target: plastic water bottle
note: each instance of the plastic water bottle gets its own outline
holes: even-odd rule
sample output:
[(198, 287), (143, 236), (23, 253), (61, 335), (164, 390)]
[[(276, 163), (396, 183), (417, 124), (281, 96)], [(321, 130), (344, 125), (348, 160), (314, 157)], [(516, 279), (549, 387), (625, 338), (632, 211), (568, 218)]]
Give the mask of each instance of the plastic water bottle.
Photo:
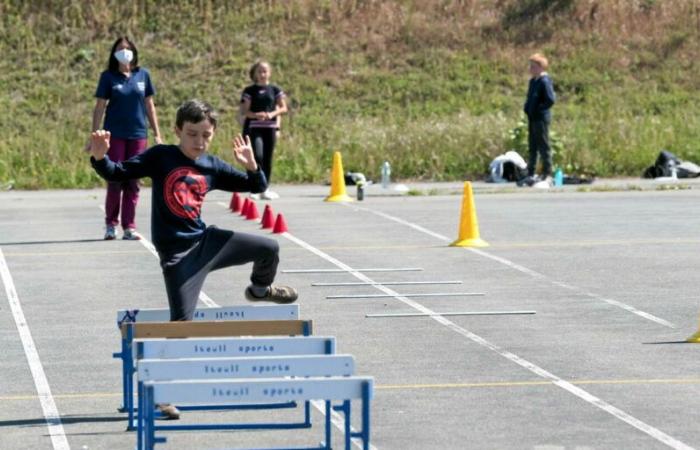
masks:
[(364, 182), (361, 181), (357, 183), (357, 200), (359, 201), (363, 201), (364, 197)]
[(381, 179), (382, 187), (386, 189), (387, 188), (388, 188), (390, 183), (391, 167), (388, 161), (386, 161), (382, 164), (381, 169)]
[(561, 169), (557, 168), (554, 175), (554, 185), (557, 186), (562, 186), (563, 184), (563, 173)]

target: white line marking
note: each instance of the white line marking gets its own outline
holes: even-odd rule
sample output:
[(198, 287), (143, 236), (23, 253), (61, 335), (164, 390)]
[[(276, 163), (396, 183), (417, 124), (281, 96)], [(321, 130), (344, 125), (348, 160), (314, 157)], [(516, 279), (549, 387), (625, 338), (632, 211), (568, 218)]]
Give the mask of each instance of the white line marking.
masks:
[(365, 318), (389, 318), (418, 317), (441, 316), (470, 316), (493, 315), (524, 315), (535, 314), (535, 311), (479, 311), (475, 312), (444, 312), (432, 314), (418, 313), (395, 313), (373, 314), (366, 314)]
[[(675, 324), (629, 305), (619, 301), (602, 297), (602, 296), (585, 291), (577, 287), (555, 280), (550, 279), (545, 275), (498, 256), (489, 253), (483, 250), (474, 248), (463, 248), (484, 257), (490, 259), (534, 278), (547, 281), (558, 286), (584, 295), (630, 312), (643, 318), (673, 329), (678, 328)], [(353, 206), (353, 209), (359, 210), (370, 213), (404, 225), (434, 237), (444, 242), (451, 243), (453, 240), (418, 225), (388, 214), (381, 212), (375, 211), (361, 207)]]
[(2, 278), (9, 304), (19, 333), (41, 405), (54, 450), (66, 450), (70, 449), (56, 404), (53, 397), (41, 362), (26, 319), (2, 250), (0, 248), (0, 274)]
[[(484, 296), (484, 293), (417, 293), (415, 294), (399, 294), (400, 296), (408, 298), (409, 297), (441, 297), (464, 296)], [(381, 298), (394, 297), (394, 295), (384, 294), (340, 294), (336, 295), (330, 295), (326, 296), (326, 299), (340, 299), (363, 298)], [(379, 286), (380, 284), (375, 283), (371, 286)]]
[[(508, 351), (461, 327), (419, 303), (402, 296), (387, 287), (376, 285), (376, 288), (388, 294), (392, 294), (397, 299), (419, 311), (424, 313), (434, 320), (455, 332), (517, 364), (581, 399), (638, 429), (653, 438), (676, 450), (693, 450), (693, 448), (680, 441), (628, 414), (612, 405), (580, 388), (560, 378), (540, 367)], [(282, 236), (333, 264), (347, 271), (357, 278), (368, 283), (373, 281), (371, 279), (338, 260), (288, 233), (283, 233)]]
[[(359, 269), (354, 269), (355, 271), (360, 272), (395, 272), (418, 271), (422, 271), (422, 268), (363, 268)], [(341, 273), (345, 272), (344, 270), (336, 269), (289, 269), (281, 271), (284, 273)]]
[(311, 286), (358, 286), (381, 285), (389, 286), (390, 285), (431, 285), (462, 284), (462, 281), (378, 281), (371, 284), (364, 282), (339, 282), (335, 283), (317, 282), (311, 283)]

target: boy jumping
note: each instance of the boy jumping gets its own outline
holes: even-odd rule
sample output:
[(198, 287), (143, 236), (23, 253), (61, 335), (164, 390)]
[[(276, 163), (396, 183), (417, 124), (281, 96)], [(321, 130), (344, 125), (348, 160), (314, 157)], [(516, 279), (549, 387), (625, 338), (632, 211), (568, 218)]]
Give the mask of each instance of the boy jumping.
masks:
[(152, 178), (152, 240), (158, 252), (165, 282), (172, 322), (192, 320), (200, 292), (208, 272), (226, 267), (253, 262), (250, 284), (245, 291), (245, 297), (250, 301), (269, 301), (279, 303), (293, 303), (298, 297), (296, 290), (290, 287), (272, 285), (279, 261), (279, 245), (275, 240), (259, 236), (220, 229), (214, 226), (207, 227), (201, 218), (201, 209), (206, 193), (211, 190), (263, 192), (268, 188), (265, 176), (256, 163), (249, 139), (238, 135), (233, 142), (233, 158), (245, 168), (246, 172), (239, 171), (220, 159), (207, 153), (217, 126), (217, 114), (210, 105), (199, 100), (189, 100), (177, 110), (175, 131), (180, 141), (178, 145), (156, 145), (144, 152), (121, 163), (113, 163), (107, 155), (111, 136), (108, 131), (100, 130), (91, 133), (91, 165), (104, 180), (117, 182), (146, 177)]

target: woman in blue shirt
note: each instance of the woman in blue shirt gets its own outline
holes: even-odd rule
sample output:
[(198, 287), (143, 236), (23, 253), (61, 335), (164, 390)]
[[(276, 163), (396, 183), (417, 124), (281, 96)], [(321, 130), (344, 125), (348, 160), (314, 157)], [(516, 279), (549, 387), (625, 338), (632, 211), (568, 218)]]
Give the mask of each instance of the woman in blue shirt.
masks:
[[(117, 39), (112, 46), (108, 61), (108, 69), (101, 74), (95, 95), (96, 101), (92, 121), (92, 130), (104, 129), (110, 131), (112, 137), (110, 142), (109, 155), (110, 159), (117, 162), (126, 160), (143, 152), (147, 146), (147, 119), (153, 131), (156, 144), (162, 143), (153, 96), (155, 92), (148, 70), (138, 66), (138, 50), (132, 41), (125, 35)], [(135, 212), (139, 194), (139, 183), (135, 180), (124, 182), (108, 182), (105, 206), (106, 241), (116, 239), (116, 227), (119, 223), (119, 216), (121, 210), (121, 224), (124, 231), (123, 239), (132, 240), (140, 239), (135, 232)], [(101, 124), (104, 115), (104, 125)]]

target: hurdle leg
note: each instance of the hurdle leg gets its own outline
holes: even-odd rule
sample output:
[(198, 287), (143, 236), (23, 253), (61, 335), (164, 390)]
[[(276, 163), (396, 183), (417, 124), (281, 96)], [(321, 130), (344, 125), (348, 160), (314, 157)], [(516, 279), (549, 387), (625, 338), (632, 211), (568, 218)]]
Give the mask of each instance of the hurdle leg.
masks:
[(134, 431), (134, 426), (133, 426), (135, 414), (134, 398), (133, 389), (134, 374), (133, 359), (130, 351), (127, 360), (127, 369), (130, 371), (125, 380), (126, 398), (126, 406), (128, 417), (127, 431)]
[(133, 384), (135, 370), (134, 365), (133, 353), (132, 349), (134, 336), (134, 330), (132, 324), (127, 324), (124, 353), (123, 357), (124, 365), (124, 383), (125, 405), (128, 415), (128, 420), (127, 431), (133, 431), (134, 411)]
[(144, 421), (145, 420), (144, 413), (144, 409), (142, 405), (145, 401), (144, 396), (145, 398), (145, 393), (140, 391), (139, 396), (139, 413), (137, 417), (137, 450), (142, 450), (143, 448)]
[(305, 413), (304, 427), (310, 427), (312, 426), (311, 421), (311, 413), (310, 408), (311, 410), (311, 405), (310, 401), (305, 401), (304, 405)]
[(345, 450), (351, 450), (351, 436), (352, 438), (351, 429), (350, 400), (345, 400), (341, 405), (337, 405), (332, 408), (336, 411), (343, 412), (345, 420), (344, 424), (345, 444)]
[(121, 341), (121, 351), (118, 353), (113, 353), (113, 358), (117, 358), (121, 359), (122, 363), (122, 405), (118, 409), (119, 412), (127, 412), (127, 405), (126, 407), (127, 399), (126, 380), (127, 376), (126, 363), (125, 359), (127, 344), (126, 339), (122, 338)]
[[(135, 414), (136, 418), (136, 424), (137, 434), (141, 435), (140, 434), (143, 430), (143, 413), (145, 409), (144, 404), (145, 403), (144, 398), (144, 393), (143, 382), (139, 381), (137, 385), (138, 393), (137, 402), (138, 400), (138, 407)], [(130, 427), (131, 425), (133, 429), (133, 422), (130, 422)]]
[(325, 404), (325, 445), (324, 450), (330, 450), (332, 445), (331, 440), (332, 425), (331, 414), (332, 414), (331, 407), (331, 403), (328, 399), (324, 402)]
[(360, 433), (360, 436), (363, 442), (363, 450), (369, 450), (370, 430), (370, 403), (371, 387), (369, 383), (365, 383), (363, 386), (362, 399), (362, 429)]
[(145, 405), (142, 411), (140, 411), (139, 420), (143, 422), (141, 433), (140, 435), (141, 439), (137, 439), (137, 444), (140, 443), (141, 445), (138, 450), (153, 449), (154, 426), (155, 427), (152, 411), (154, 409), (152, 396), (153, 394), (153, 388), (150, 386), (144, 389), (143, 396), (143, 400), (142, 404)]

